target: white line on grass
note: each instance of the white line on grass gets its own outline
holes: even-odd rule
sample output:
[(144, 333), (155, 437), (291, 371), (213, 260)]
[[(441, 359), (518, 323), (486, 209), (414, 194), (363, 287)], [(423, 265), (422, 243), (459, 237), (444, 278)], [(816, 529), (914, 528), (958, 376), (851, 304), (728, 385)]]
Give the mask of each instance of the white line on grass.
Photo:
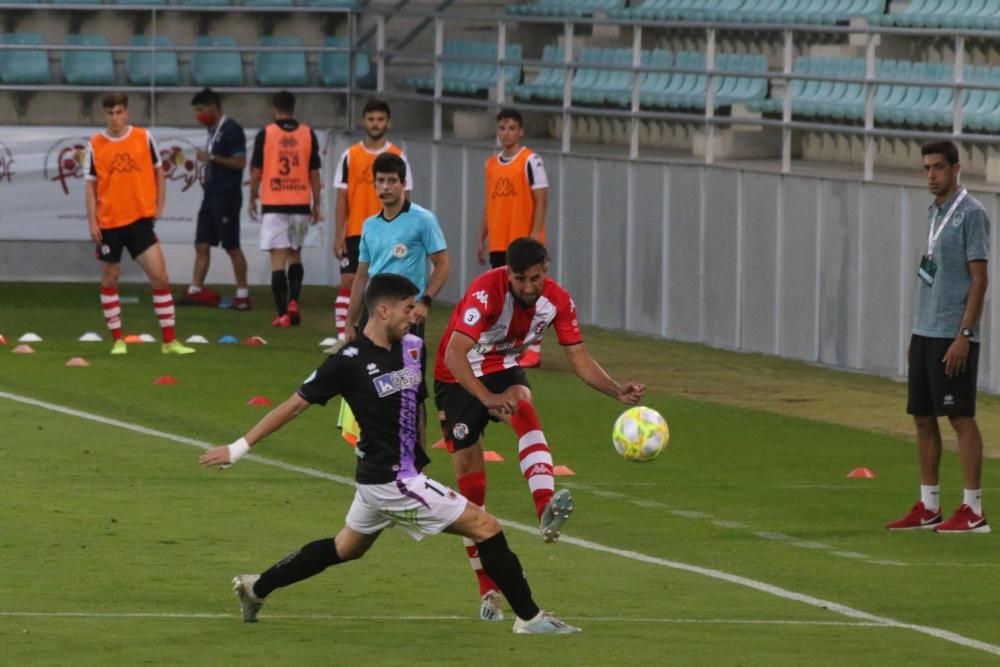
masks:
[[(892, 628), (883, 623), (842, 621), (819, 621), (784, 619), (691, 619), (564, 616), (564, 620), (606, 623), (686, 624), (697, 625), (770, 625)], [(240, 617), (238, 613), (170, 612), (34, 612), (0, 611), (0, 618), (71, 618), (94, 619), (108, 618), (125, 619), (231, 619)], [(261, 614), (262, 619), (280, 619), (350, 621), (466, 621), (479, 625), (480, 619), (467, 615), (341, 615), (319, 614)]]
[[(587, 540), (564, 535), (561, 542), (598, 552), (610, 554), (631, 560), (696, 574), (759, 591), (780, 598), (827, 610), (839, 615), (874, 624), (909, 630), (973, 649), (1000, 656), (1000, 646), (977, 640), (943, 629), (902, 622), (888, 617), (881, 617), (845, 605), (789, 590), (759, 581), (713, 569), (647, 555), (634, 551), (607, 546)], [(55, 412), (207, 450), (213, 445), (193, 439), (14, 394), (0, 391), (0, 397)], [(247, 455), (246, 459), (269, 466), (347, 485), (354, 487), (353, 479), (256, 455)], [(505, 520), (502, 525), (534, 535), (538, 533), (536, 527)]]

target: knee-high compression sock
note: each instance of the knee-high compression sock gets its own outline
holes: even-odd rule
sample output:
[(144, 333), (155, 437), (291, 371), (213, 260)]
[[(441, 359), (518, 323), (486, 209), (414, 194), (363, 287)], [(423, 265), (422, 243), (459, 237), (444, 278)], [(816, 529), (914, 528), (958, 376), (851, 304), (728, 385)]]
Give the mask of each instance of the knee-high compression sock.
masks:
[(304, 266), (300, 263), (296, 263), (288, 266), (287, 274), (289, 289), (289, 298), (298, 302), (304, 277)]
[[(486, 487), (486, 477), (484, 472), (474, 472), (459, 477), (457, 481), (460, 493), (474, 504), (480, 507), (484, 506)], [(463, 537), (463, 542), (470, 564), (476, 575), (479, 583), (480, 596), (492, 590), (497, 590), (497, 586), (484, 571), (480, 558), (478, 548), (474, 541)]]
[(274, 298), (276, 309), (279, 316), (287, 314), (288, 290), (288, 281), (285, 271), (272, 271), (271, 282), (272, 291)]
[(261, 574), (254, 586), (254, 593), (257, 597), (262, 599), (278, 588), (284, 587), (316, 575), (329, 567), (343, 562), (337, 552), (334, 538), (328, 538), (309, 543), (272, 566)]
[(531, 591), (518, 558), (510, 549), (502, 531), (488, 539), (478, 543), (479, 554), (485, 571), (498, 586), (517, 616), (525, 621), (535, 617), (540, 610), (532, 597)]
[(519, 448), (520, 470), (528, 483), (539, 518), (552, 497), (554, 490), (553, 461), (535, 409), (530, 402), (522, 399), (512, 417), (512, 425), (519, 439)]

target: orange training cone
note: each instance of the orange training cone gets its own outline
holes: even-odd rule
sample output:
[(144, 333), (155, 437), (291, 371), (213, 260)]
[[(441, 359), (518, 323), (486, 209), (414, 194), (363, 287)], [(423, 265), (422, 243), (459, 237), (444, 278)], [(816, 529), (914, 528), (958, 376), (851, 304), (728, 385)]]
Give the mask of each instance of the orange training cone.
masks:
[(2, 344), (6, 345), (8, 342), (7, 338), (5, 336), (1, 335), (0, 336), (0, 344)]
[(179, 383), (174, 377), (170, 376), (161, 376), (154, 380), (154, 385), (175, 385)]
[(439, 439), (438, 441), (431, 445), (431, 448), (436, 449), (446, 449), (447, 447), (445, 442), (443, 439)]
[(484, 451), (484, 460), (488, 462), (503, 462), (504, 458), (500, 454), (495, 451), (489, 450)]
[(262, 406), (271, 405), (272, 401), (265, 396), (259, 395), (251, 398), (247, 401), (247, 405), (256, 406)]
[(847, 478), (860, 478), (869, 479), (877, 477), (874, 472), (868, 468), (864, 467), (854, 469), (847, 474)]
[(131, 334), (133, 335), (128, 335), (124, 336), (123, 340), (128, 344), (137, 344), (145, 342), (140, 335)]
[(553, 474), (556, 476), (575, 476), (575, 472), (567, 466), (561, 465), (557, 465), (553, 467)]

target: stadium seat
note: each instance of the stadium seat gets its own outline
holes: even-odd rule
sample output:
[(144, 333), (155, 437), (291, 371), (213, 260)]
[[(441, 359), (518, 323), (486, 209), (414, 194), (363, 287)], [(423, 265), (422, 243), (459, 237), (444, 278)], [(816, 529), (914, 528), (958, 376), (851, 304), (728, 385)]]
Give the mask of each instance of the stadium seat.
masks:
[(506, 10), (510, 14), (527, 16), (578, 17), (590, 16), (596, 13), (610, 14), (623, 8), (626, 0), (540, 0), (536, 3), (528, 4), (507, 5)]
[(76, 5), (101, 5), (103, 0), (52, 0), (52, 4), (57, 5), (71, 4)]
[(319, 7), (336, 8), (353, 9), (357, 7), (357, 2), (354, 0), (307, 0), (306, 4), (310, 6)]
[(290, 7), (294, 5), (293, 0), (242, 0), (241, 4), (244, 6), (253, 7)]
[[(229, 87), (242, 86), (244, 82), (242, 62), (238, 51), (201, 51), (192, 53), (191, 66), (191, 72), (194, 83), (199, 86), (220, 87)], [(237, 47), (237, 40), (231, 36), (198, 36), (194, 45), (204, 47)]]
[[(322, 85), (330, 87), (346, 87), (348, 83), (349, 54), (345, 52), (325, 52), (320, 55), (319, 64), (319, 77)], [(355, 55), (355, 79), (358, 85), (365, 87), (372, 87), (374, 83), (374, 73), (371, 68), (368, 53), (358, 52)], [(328, 37), (323, 41), (323, 46), (336, 47), (348, 47), (348, 39), (341, 37)]]
[(232, 4), (231, 0), (178, 0), (178, 4), (186, 6), (227, 6)]
[[(256, 79), (259, 84), (265, 86), (303, 86), (308, 85), (308, 77), (305, 51), (283, 51), (281, 52), (263, 52), (255, 54), (255, 61)], [(298, 37), (272, 36), (263, 36), (258, 42), (258, 46), (273, 47), (285, 47), (302, 48), (302, 42)]]
[[(447, 93), (468, 94), (479, 94), (492, 88), (496, 85), (498, 74), (498, 66), (493, 62), (477, 62), (471, 59), (488, 60), (496, 60), (498, 56), (497, 44), (493, 42), (454, 40), (445, 43), (443, 53), (447, 56), (460, 59), (466, 57), (471, 60), (450, 60), (442, 63), (442, 90)], [(505, 85), (516, 85), (521, 79), (521, 67), (517, 65), (509, 65), (504, 67), (505, 75)], [(417, 90), (434, 90), (434, 77), (414, 77), (407, 80)], [(522, 49), (520, 44), (506, 44), (506, 55), (508, 59), (519, 60), (522, 56)]]
[(111, 0), (113, 4), (126, 5), (166, 5), (168, 0)]
[(134, 85), (148, 85), (152, 83), (164, 86), (174, 86), (180, 83), (177, 53), (171, 49), (173, 43), (168, 35), (157, 35), (155, 39), (146, 35), (137, 35), (130, 38), (130, 46), (157, 46), (156, 52), (143, 52), (129, 51), (126, 58), (126, 67), (128, 82)]
[[(114, 66), (111, 49), (106, 50), (86, 50), (64, 51), (62, 57), (63, 76), (67, 84), (76, 85), (112, 85), (115, 81)], [(83, 46), (110, 46), (108, 39), (104, 35), (90, 34), (71, 34), (66, 37), (68, 45)]]
[[(47, 51), (41, 50), (20, 50), (0, 51), (0, 82), (16, 85), (39, 84), (49, 84), (51, 80)], [(41, 33), (6, 33), (0, 35), (0, 43), (6, 44), (29, 45), (40, 45), (44, 43)]]
[[(513, 85), (510, 92), (516, 99), (529, 100), (535, 96), (546, 99), (561, 99), (565, 76), (565, 71), (563, 67), (556, 65), (564, 62), (564, 53), (562, 49), (553, 45), (548, 45), (544, 47), (541, 60), (545, 63), (551, 63), (553, 66), (541, 66), (533, 81)], [(558, 96), (550, 95), (550, 90), (559, 90)]]

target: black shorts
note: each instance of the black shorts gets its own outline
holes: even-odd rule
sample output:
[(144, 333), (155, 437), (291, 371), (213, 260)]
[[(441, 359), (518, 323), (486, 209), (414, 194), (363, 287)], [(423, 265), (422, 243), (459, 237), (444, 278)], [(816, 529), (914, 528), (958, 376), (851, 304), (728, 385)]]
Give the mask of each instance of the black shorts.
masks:
[(195, 243), (216, 246), (220, 245), (227, 250), (240, 248), (240, 219), (242, 204), (242, 193), (238, 191), (221, 193), (206, 194), (198, 212)]
[(341, 274), (355, 274), (358, 268), (360, 244), (361, 236), (350, 236), (345, 239), (346, 246), (344, 255), (340, 260), (340, 270)]
[[(435, 380), (435, 401), (444, 439), (449, 451), (456, 451), (467, 448), (478, 442), (489, 421), (499, 421), (491, 416), (481, 402), (457, 383), (447, 383)], [(518, 385), (530, 387), (523, 370), (516, 366), (505, 370), (485, 375), (479, 378), (491, 392), (501, 393), (512, 386)]]
[(974, 417), (976, 410), (977, 370), (980, 344), (975, 342), (970, 343), (965, 371), (953, 377), (946, 376), (943, 359), (954, 338), (934, 338), (912, 335), (909, 353), (908, 394), (907, 413), (916, 416)]
[(123, 249), (127, 249), (131, 257), (135, 259), (159, 241), (154, 231), (154, 218), (144, 218), (122, 227), (101, 230), (102, 240), (96, 247), (96, 256), (99, 261), (115, 264), (120, 263)]
[(506, 253), (501, 251), (496, 252), (489, 252), (489, 259), (490, 265), (492, 269), (498, 268), (506, 265)]

